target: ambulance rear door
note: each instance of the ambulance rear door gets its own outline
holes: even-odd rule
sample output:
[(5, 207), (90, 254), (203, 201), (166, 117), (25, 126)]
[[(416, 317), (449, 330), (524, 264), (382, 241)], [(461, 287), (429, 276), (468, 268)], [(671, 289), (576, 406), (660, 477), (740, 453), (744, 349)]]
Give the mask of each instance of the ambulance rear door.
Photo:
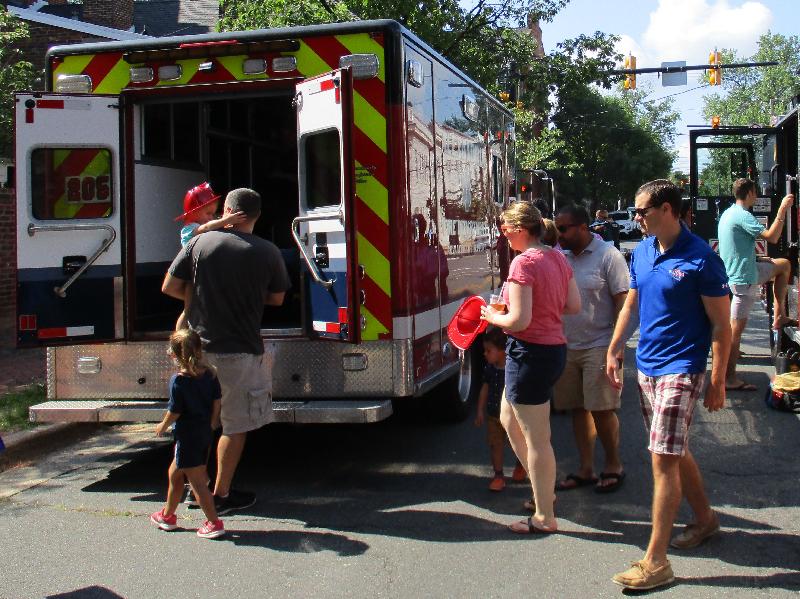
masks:
[(121, 255), (120, 154), (120, 120), (117, 96), (34, 93), (15, 94), (17, 230), (17, 346), (63, 345), (123, 339), (124, 335)]
[(360, 306), (363, 299), (359, 284), (362, 273), (358, 264), (354, 201), (354, 166), (352, 148), (353, 96), (350, 69), (340, 69), (302, 81), (296, 85), (295, 103), (297, 115), (297, 131), (299, 175), (299, 214), (292, 224), (292, 233), (306, 265), (307, 314), (314, 336), (358, 344), (360, 337)]

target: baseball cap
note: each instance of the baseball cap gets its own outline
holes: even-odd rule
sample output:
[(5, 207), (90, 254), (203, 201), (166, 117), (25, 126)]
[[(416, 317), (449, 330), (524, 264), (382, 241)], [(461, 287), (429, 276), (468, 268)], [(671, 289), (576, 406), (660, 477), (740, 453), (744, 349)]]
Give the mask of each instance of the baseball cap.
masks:
[(466, 298), (453, 316), (447, 328), (448, 336), (453, 345), (462, 351), (468, 349), (478, 335), (486, 329), (488, 322), (481, 319), (481, 307), (486, 305), (485, 300), (479, 296), (471, 296)]

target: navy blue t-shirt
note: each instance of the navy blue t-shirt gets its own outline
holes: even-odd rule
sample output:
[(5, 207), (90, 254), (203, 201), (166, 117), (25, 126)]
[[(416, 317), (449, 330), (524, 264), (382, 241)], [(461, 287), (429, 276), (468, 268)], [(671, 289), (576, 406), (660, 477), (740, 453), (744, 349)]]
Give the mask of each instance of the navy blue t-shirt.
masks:
[(636, 356), (638, 369), (647, 376), (660, 376), (668, 374), (693, 374), (705, 371), (707, 358), (711, 343), (711, 326), (700, 296), (717, 297), (728, 295), (728, 280), (722, 260), (713, 251), (708, 244), (682, 225), (681, 232), (673, 246), (661, 255), (655, 237), (648, 237), (641, 241), (633, 252), (631, 263), (631, 288), (637, 290), (640, 321), (640, 337)]
[(487, 415), (494, 417), (499, 417), (500, 413), (500, 406), (505, 383), (505, 370), (497, 368), (488, 363), (484, 365), (483, 374), (483, 380), (488, 386)]
[(197, 378), (177, 373), (172, 375), (169, 384), (169, 399), (167, 408), (169, 412), (181, 414), (175, 423), (174, 433), (176, 440), (210, 443), (212, 438), (211, 421), (214, 401), (221, 398), (221, 388), (218, 380), (211, 370), (207, 370)]

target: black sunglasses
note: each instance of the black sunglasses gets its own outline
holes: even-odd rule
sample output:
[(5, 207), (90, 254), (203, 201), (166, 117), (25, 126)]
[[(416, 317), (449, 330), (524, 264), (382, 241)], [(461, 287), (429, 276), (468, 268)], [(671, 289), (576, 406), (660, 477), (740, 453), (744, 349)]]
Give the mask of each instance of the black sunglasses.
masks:
[(571, 223), (573, 224), (561, 225), (560, 225), (556, 227), (559, 233), (565, 233), (569, 228), (574, 227), (580, 226), (580, 224), (578, 223)]
[(634, 208), (633, 210), (636, 215), (644, 219), (647, 213), (651, 209), (660, 207), (663, 203), (660, 204), (656, 204), (644, 207), (645, 208)]

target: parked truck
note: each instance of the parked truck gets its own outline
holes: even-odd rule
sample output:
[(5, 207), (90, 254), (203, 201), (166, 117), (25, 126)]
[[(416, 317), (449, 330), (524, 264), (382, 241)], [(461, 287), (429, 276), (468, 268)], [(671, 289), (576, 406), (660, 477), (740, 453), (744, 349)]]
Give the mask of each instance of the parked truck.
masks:
[[(757, 188), (757, 200), (751, 211), (767, 228), (772, 224), (783, 197), (791, 192), (798, 198), (798, 179), (800, 136), (798, 129), (798, 114), (800, 110), (800, 97), (797, 97), (785, 114), (779, 117), (769, 126), (720, 126), (690, 130), (690, 195), (693, 219), (692, 229), (718, 251), (718, 223), (720, 216), (735, 200), (732, 193), (732, 184), (737, 178), (746, 177), (755, 181)], [(797, 284), (798, 254), (798, 209), (796, 201), (786, 220), (782, 235), (776, 244), (769, 244), (763, 239), (756, 240), (756, 254), (763, 259), (782, 257), (789, 259), (792, 267), (792, 279), (787, 299), (788, 314), (795, 320), (798, 315), (798, 288)], [(773, 359), (789, 353), (797, 356), (794, 366), (800, 366), (800, 329), (793, 323), (777, 331), (769, 330), (769, 336)], [(764, 304), (771, 326), (773, 305), (771, 284), (766, 286)]]
[(273, 389), (277, 419), (292, 422), (373, 422), (390, 416), (393, 401), (431, 395), (454, 416), (464, 417), (478, 385), (479, 349), (460, 354), (447, 340), (445, 325), (465, 297), (499, 288), (508, 256), (487, 262), (486, 247), (496, 247), (497, 218), (506, 203), (513, 143), (513, 116), (484, 89), (400, 24), (389, 20), (61, 46), (47, 51), (46, 92), (16, 93), (16, 155), (18, 294), (17, 340), (20, 347), (47, 346), (47, 401), (30, 409), (35, 421), (155, 421), (163, 409), (171, 366), (164, 345), (183, 306), (159, 291), (166, 269), (179, 250), (178, 222), (184, 191), (206, 180), (219, 192), (247, 186), (261, 193), (264, 205), (255, 233), (279, 245), (294, 283), (282, 307), (265, 307), (261, 331), (266, 350), (274, 353)]

